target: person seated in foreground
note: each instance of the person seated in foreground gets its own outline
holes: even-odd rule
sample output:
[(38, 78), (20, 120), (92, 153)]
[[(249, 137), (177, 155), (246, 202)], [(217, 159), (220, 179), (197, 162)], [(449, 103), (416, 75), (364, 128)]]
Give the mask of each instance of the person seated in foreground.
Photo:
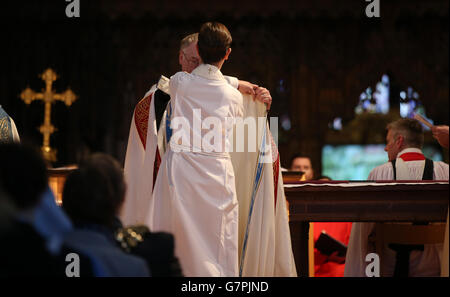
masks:
[(71, 219), (76, 229), (65, 237), (65, 241), (72, 246), (91, 254), (101, 261), (106, 276), (118, 276), (141, 277), (150, 276), (150, 271), (144, 259), (126, 253), (118, 246), (115, 237), (115, 231), (117, 227), (116, 218), (123, 202), (126, 188), (121, 167), (116, 160), (105, 154), (98, 153), (92, 155), (67, 177), (63, 192), (63, 208)]

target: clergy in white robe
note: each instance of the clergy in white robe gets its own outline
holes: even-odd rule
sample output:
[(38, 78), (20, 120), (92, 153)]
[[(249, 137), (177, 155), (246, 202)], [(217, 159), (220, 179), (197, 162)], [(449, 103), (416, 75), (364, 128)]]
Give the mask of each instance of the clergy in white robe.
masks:
[[(283, 183), (280, 170), (280, 155), (267, 126), (268, 139), (270, 147), (268, 152), (271, 156), (271, 163), (264, 164), (259, 183), (255, 190), (254, 205), (250, 222), (248, 220), (257, 164), (258, 151), (249, 151), (247, 141), (244, 145), (244, 152), (238, 152), (235, 146), (230, 153), (236, 178), (236, 189), (239, 205), (239, 249), (240, 271), (242, 276), (296, 276), (296, 270), (293, 256)], [(125, 164), (125, 175), (129, 183), (126, 204), (122, 212), (122, 221), (128, 224), (145, 223), (152, 226), (151, 214), (153, 207), (151, 196), (145, 193), (145, 186), (150, 192), (154, 181), (150, 178), (144, 179), (143, 176), (154, 176), (159, 166), (157, 158), (151, 158), (154, 165), (142, 166), (149, 156), (164, 155), (167, 139), (165, 126), (166, 122), (164, 113), (157, 134), (155, 130), (147, 139), (147, 131), (144, 124), (148, 122), (148, 126), (156, 126), (156, 117), (153, 113), (155, 107), (150, 107), (152, 95), (157, 87), (165, 92), (170, 93), (164, 82), (154, 86), (152, 91), (148, 92), (136, 107), (130, 131), (130, 135)], [(261, 146), (261, 140), (266, 122), (258, 123), (258, 117), (266, 117), (266, 106), (249, 95), (244, 95), (244, 119), (250, 118), (254, 119), (258, 132), (256, 136), (257, 148)], [(237, 88), (238, 82), (236, 78), (224, 76), (230, 85)], [(246, 232), (248, 240), (244, 251), (244, 240)], [(138, 196), (139, 188), (144, 189)], [(144, 121), (140, 120), (144, 116)]]
[[(172, 112), (171, 122), (173, 133), (159, 170), (154, 191), (154, 204), (153, 225), (154, 231), (166, 231), (174, 234), (176, 255), (180, 260), (184, 276), (238, 276), (238, 203), (236, 195), (234, 172), (230, 157), (226, 150), (232, 128), (232, 122), (225, 120), (243, 116), (242, 94), (229, 85), (217, 67), (203, 63), (190, 74), (183, 72), (176, 73), (170, 81)], [(208, 118), (218, 120), (210, 125), (205, 126)], [(213, 147), (208, 139), (208, 133), (213, 136)]]
[[(167, 147), (166, 118), (167, 113), (171, 111), (170, 99), (169, 80), (162, 75), (157, 84), (153, 85), (150, 89), (138, 103), (135, 108), (131, 122), (124, 167), (124, 175), (127, 186), (126, 198), (120, 214), (121, 222), (126, 225), (146, 224), (151, 230), (153, 229), (151, 216), (153, 212), (153, 202), (152, 195), (156, 178), (161, 161)], [(236, 77), (224, 76), (226, 80), (233, 88), (238, 89), (239, 85), (239, 81)]]
[[(168, 79), (162, 76), (157, 84), (153, 85), (143, 98), (136, 106), (134, 111), (130, 129), (124, 168), (124, 173), (127, 189), (125, 200), (120, 214), (120, 218), (125, 226), (146, 223), (152, 231), (151, 220), (152, 206), (153, 202), (152, 198), (152, 194), (160, 162), (165, 150), (166, 139), (164, 139), (165, 135), (165, 116), (170, 107), (168, 103), (170, 99), (169, 93)], [(196, 33), (187, 36), (180, 41), (179, 62), (182, 71), (190, 72), (199, 65), (199, 60), (198, 54), (195, 47), (198, 39), (198, 34)], [(237, 79), (235, 81), (237, 85)]]
[[(242, 276), (296, 276), (295, 263), (293, 257), (283, 184), (280, 169), (280, 156), (269, 131), (267, 127), (267, 139), (270, 139), (270, 163), (264, 164), (259, 179), (255, 178), (258, 151), (235, 153), (235, 149), (230, 153), (236, 177), (236, 189), (239, 205), (239, 247), (240, 271)], [(147, 128), (157, 126), (154, 104), (152, 94), (161, 90), (167, 93), (171, 93), (165, 81), (161, 79), (136, 107), (130, 132), (125, 164), (125, 176), (128, 182), (128, 192), (121, 218), (125, 224), (133, 224), (145, 222), (153, 231), (153, 200), (149, 194), (153, 186), (153, 179), (158, 171), (159, 165), (157, 155), (162, 157), (168, 145), (166, 140), (170, 139), (171, 129), (167, 129), (166, 125), (170, 127), (170, 120), (172, 113), (172, 107), (170, 101), (157, 130)], [(262, 121), (262, 126), (257, 121), (257, 117), (266, 117), (266, 107), (263, 103), (270, 104), (270, 94), (266, 89), (257, 87), (249, 83), (233, 77), (225, 76), (229, 84), (240, 91), (244, 96), (244, 118), (251, 117), (257, 122), (258, 131), (263, 131), (267, 121)], [(191, 72), (192, 61), (194, 57), (190, 44), (185, 54), (182, 43), (180, 54), (180, 64), (185, 72)], [(256, 99), (250, 95), (249, 88), (255, 88)], [(252, 197), (254, 200), (254, 206), (251, 215), (249, 210)], [(260, 181), (252, 196), (253, 185), (256, 180)], [(261, 141), (261, 137), (257, 137), (258, 149)], [(244, 250), (244, 238), (248, 239)]]
[[(153, 203), (152, 194), (161, 159), (166, 149), (168, 138), (170, 138), (170, 126), (166, 131), (166, 123), (171, 121), (166, 119), (167, 114), (171, 112), (169, 84), (167, 77), (162, 76), (157, 84), (153, 85), (143, 98), (136, 106), (134, 111), (130, 129), (124, 168), (124, 174), (127, 185), (126, 198), (120, 214), (123, 225), (146, 224), (152, 230), (152, 223)], [(199, 33), (194, 33), (183, 38), (180, 43), (179, 61), (182, 71), (189, 73), (199, 65), (199, 57), (196, 48)], [(251, 92), (254, 85), (244, 81), (239, 81), (236, 77), (224, 76), (229, 84), (242, 92)]]
[[(280, 168), (280, 157), (265, 118), (266, 112), (266, 106), (261, 102), (253, 100), (250, 95), (244, 95), (243, 108), (244, 119), (254, 120), (257, 130), (254, 139), (257, 144), (255, 151), (249, 150), (247, 134), (244, 138), (244, 151), (238, 153), (236, 139), (233, 140), (233, 148), (229, 151), (234, 171), (237, 197), (239, 205), (238, 235), (239, 275), (244, 276), (297, 276), (292, 249), (286, 204), (286, 200)], [(182, 263), (182, 267), (195, 265), (187, 250), (185, 256), (177, 255)], [(155, 206), (155, 216), (159, 215), (163, 218), (170, 214), (161, 213), (161, 203), (169, 201), (163, 198), (162, 202), (157, 202)], [(263, 160), (257, 160), (260, 148), (264, 151), (267, 157)], [(156, 192), (159, 186), (155, 186), (155, 201), (161, 196), (165, 197), (171, 193), (160, 194)], [(189, 238), (190, 231), (180, 230), (181, 236)], [(267, 147), (261, 147), (262, 136), (265, 136)], [(204, 195), (208, 195), (215, 189), (209, 188)], [(189, 213), (191, 209), (184, 209), (179, 204), (183, 212)], [(203, 248), (206, 248), (212, 243), (208, 240)], [(261, 169), (257, 178), (258, 161)], [(185, 269), (185, 274), (188, 276), (193, 274)], [(202, 214), (195, 211), (194, 216)], [(264, 121), (258, 122), (258, 116)], [(190, 170), (184, 173), (191, 175)], [(182, 261), (186, 257), (189, 261)], [(232, 132), (235, 137), (237, 132)], [(154, 227), (158, 230), (156, 223)], [(216, 245), (213, 239), (212, 244)], [(209, 198), (205, 197), (205, 202)]]
[[(421, 141), (413, 146), (421, 147), (423, 143), (423, 133), (413, 129), (412, 134), (405, 126), (416, 126), (411, 119), (403, 119), (396, 122), (407, 123), (403, 126), (393, 126), (388, 125), (387, 144), (385, 149), (388, 153), (390, 160), (394, 159), (396, 167), (396, 180), (422, 180), (425, 164), (425, 158), (420, 148), (410, 146), (409, 139), (414, 134), (421, 134)], [(367, 254), (375, 252), (375, 243), (369, 240), (369, 236), (374, 236), (375, 223), (357, 223), (355, 222), (352, 227), (346, 258), (345, 269), (344, 276), (362, 277), (366, 276), (366, 267), (369, 262), (364, 261)], [(424, 244), (424, 251), (413, 250), (410, 254), (409, 276), (440, 276), (440, 259), (442, 251), (442, 244)], [(381, 276), (393, 276), (395, 265), (396, 253), (385, 245), (380, 256), (380, 270)], [(394, 180), (394, 172), (392, 163), (388, 162), (373, 169), (369, 175), (368, 180)], [(449, 168), (448, 164), (441, 162), (433, 162), (433, 180), (449, 180)]]
[[(165, 147), (163, 142), (158, 139), (161, 134), (164, 129), (165, 109), (170, 99), (168, 88), (168, 82), (162, 77), (158, 84), (153, 85), (143, 98), (136, 106), (133, 114), (125, 159), (124, 170), (124, 176), (127, 186), (126, 198), (120, 214), (121, 221), (125, 226), (140, 224), (144, 224), (148, 222), (152, 207), (152, 193), (158, 170)], [(147, 226), (151, 229), (152, 226)]]

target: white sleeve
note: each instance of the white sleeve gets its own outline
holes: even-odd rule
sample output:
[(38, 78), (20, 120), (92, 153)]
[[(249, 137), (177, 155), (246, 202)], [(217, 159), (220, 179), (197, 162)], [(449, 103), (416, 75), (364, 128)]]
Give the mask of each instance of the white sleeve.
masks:
[(235, 88), (236, 89), (238, 89), (239, 83), (239, 82), (238, 78), (229, 76), (224, 76), (224, 77), (228, 83), (229, 84)]
[(369, 175), (368, 180), (392, 180), (394, 179), (393, 172), (392, 164), (389, 162), (382, 165), (376, 167), (371, 171)]
[(12, 131), (13, 141), (18, 143), (19, 141), (20, 143), (20, 138), (15, 124), (12, 118), (10, 118), (11, 122)]
[(374, 248), (372, 244), (369, 244), (369, 236), (373, 231), (375, 227), (375, 223), (371, 223), (353, 222), (349, 242), (348, 244), (345, 262), (344, 275), (346, 277), (365, 277), (367, 273), (365, 273), (367, 264), (366, 261), (366, 256), (370, 253), (374, 252)]
[(449, 165), (443, 162), (439, 161), (440, 162), (434, 162), (434, 180), (449, 180)]
[(366, 178), (370, 181), (372, 180), (376, 180), (378, 179), (377, 176), (377, 171), (375, 167), (374, 170), (373, 168), (369, 174), (368, 178)]

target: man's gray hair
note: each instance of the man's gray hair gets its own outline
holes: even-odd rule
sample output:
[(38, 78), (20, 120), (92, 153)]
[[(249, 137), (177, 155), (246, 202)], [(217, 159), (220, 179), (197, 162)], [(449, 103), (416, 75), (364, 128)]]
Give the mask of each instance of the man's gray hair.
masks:
[(402, 135), (404, 138), (404, 142), (407, 147), (419, 148), (420, 149), (423, 147), (424, 139), (423, 127), (422, 127), (421, 123), (414, 119), (407, 118), (403, 118), (390, 123), (386, 127), (387, 130), (391, 130), (395, 139), (398, 135)]
[(189, 46), (193, 43), (198, 41), (198, 33), (193, 33), (183, 38), (180, 43), (180, 50), (182, 50)]

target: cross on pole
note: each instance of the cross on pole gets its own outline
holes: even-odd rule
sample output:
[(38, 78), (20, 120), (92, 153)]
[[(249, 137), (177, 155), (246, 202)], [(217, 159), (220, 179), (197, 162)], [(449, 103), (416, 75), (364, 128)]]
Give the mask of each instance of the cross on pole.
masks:
[(52, 89), (52, 84), (58, 77), (56, 73), (50, 68), (47, 68), (39, 77), (45, 82), (46, 86), (45, 90), (41, 93), (34, 92), (33, 90), (28, 87), (20, 93), (20, 98), (28, 105), (35, 100), (40, 100), (44, 102), (45, 106), (44, 121), (39, 130), (43, 135), (43, 144), (41, 149), (44, 159), (50, 162), (54, 162), (57, 160), (56, 155), (57, 150), (50, 147), (50, 135), (57, 129), (51, 123), (51, 104), (57, 101), (63, 101), (69, 107), (78, 98), (69, 87), (64, 93), (55, 93)]

